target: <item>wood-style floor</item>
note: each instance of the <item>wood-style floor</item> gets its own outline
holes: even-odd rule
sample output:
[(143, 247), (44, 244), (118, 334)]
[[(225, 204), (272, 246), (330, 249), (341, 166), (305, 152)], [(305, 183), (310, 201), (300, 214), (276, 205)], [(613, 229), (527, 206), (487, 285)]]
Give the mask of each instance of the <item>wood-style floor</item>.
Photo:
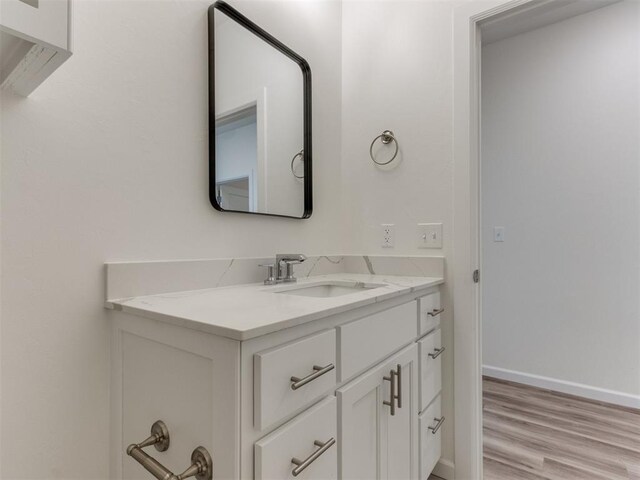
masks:
[(484, 479), (492, 480), (640, 480), (640, 411), (606, 404), (526, 386), (485, 377), (483, 383)]

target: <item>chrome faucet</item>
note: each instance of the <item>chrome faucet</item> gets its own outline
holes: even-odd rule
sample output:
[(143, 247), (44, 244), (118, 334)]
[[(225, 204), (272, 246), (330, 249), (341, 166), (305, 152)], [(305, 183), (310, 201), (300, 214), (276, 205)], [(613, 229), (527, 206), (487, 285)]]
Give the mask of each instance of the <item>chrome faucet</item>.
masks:
[(277, 273), (276, 282), (292, 283), (297, 281), (293, 274), (293, 265), (302, 263), (308, 258), (302, 254), (276, 254), (276, 263)]
[(297, 281), (293, 274), (293, 265), (304, 262), (307, 258), (304, 254), (277, 254), (275, 264), (263, 264), (259, 265), (267, 268), (267, 279), (263, 280), (265, 285), (273, 285), (279, 283), (293, 283)]

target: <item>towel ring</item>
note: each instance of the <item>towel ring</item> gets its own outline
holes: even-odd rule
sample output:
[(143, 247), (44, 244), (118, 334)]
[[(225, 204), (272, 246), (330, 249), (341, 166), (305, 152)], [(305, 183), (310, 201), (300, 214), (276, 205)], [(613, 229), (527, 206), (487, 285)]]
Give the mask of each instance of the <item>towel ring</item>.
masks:
[(290, 165), (291, 171), (292, 173), (295, 178), (302, 179), (304, 178), (304, 173), (300, 176), (295, 174), (294, 165), (295, 160), (299, 157), (302, 161), (304, 157), (304, 150), (301, 150), (301, 151), (294, 155), (291, 161), (291, 167)]
[[(381, 166), (386, 165), (390, 163), (395, 159), (397, 155), (399, 150), (399, 146), (393, 132), (389, 130), (384, 130), (381, 134), (374, 138), (370, 146), (370, 157), (374, 163)], [(393, 141), (395, 145), (395, 151), (391, 159), (385, 162), (379, 162), (375, 160), (373, 153), (373, 149), (375, 142), (379, 139), (381, 139), (381, 142), (386, 145)]]

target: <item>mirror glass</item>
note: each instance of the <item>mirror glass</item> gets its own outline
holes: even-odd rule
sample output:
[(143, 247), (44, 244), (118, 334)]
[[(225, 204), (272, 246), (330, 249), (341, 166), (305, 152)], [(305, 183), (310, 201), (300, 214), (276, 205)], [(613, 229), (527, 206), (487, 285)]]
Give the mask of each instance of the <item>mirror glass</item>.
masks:
[(210, 76), (210, 195), (213, 206), (218, 210), (306, 218), (311, 215), (311, 188), (310, 75), (308, 64), (299, 56), (227, 4), (219, 0), (209, 9)]

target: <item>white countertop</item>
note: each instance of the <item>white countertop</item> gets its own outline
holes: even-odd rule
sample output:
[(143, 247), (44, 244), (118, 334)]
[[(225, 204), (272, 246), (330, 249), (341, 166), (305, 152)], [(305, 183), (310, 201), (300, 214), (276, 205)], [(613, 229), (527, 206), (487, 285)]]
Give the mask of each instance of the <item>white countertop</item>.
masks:
[[(297, 283), (268, 286), (261, 284), (253, 284), (143, 296), (125, 299), (107, 301), (106, 306), (113, 309), (178, 325), (237, 340), (246, 340), (378, 302), (438, 285), (444, 282), (442, 278), (337, 273), (300, 279)], [(327, 281), (339, 281), (384, 284), (384, 286), (335, 297), (317, 298), (273, 292), (306, 285), (310, 286)]]

